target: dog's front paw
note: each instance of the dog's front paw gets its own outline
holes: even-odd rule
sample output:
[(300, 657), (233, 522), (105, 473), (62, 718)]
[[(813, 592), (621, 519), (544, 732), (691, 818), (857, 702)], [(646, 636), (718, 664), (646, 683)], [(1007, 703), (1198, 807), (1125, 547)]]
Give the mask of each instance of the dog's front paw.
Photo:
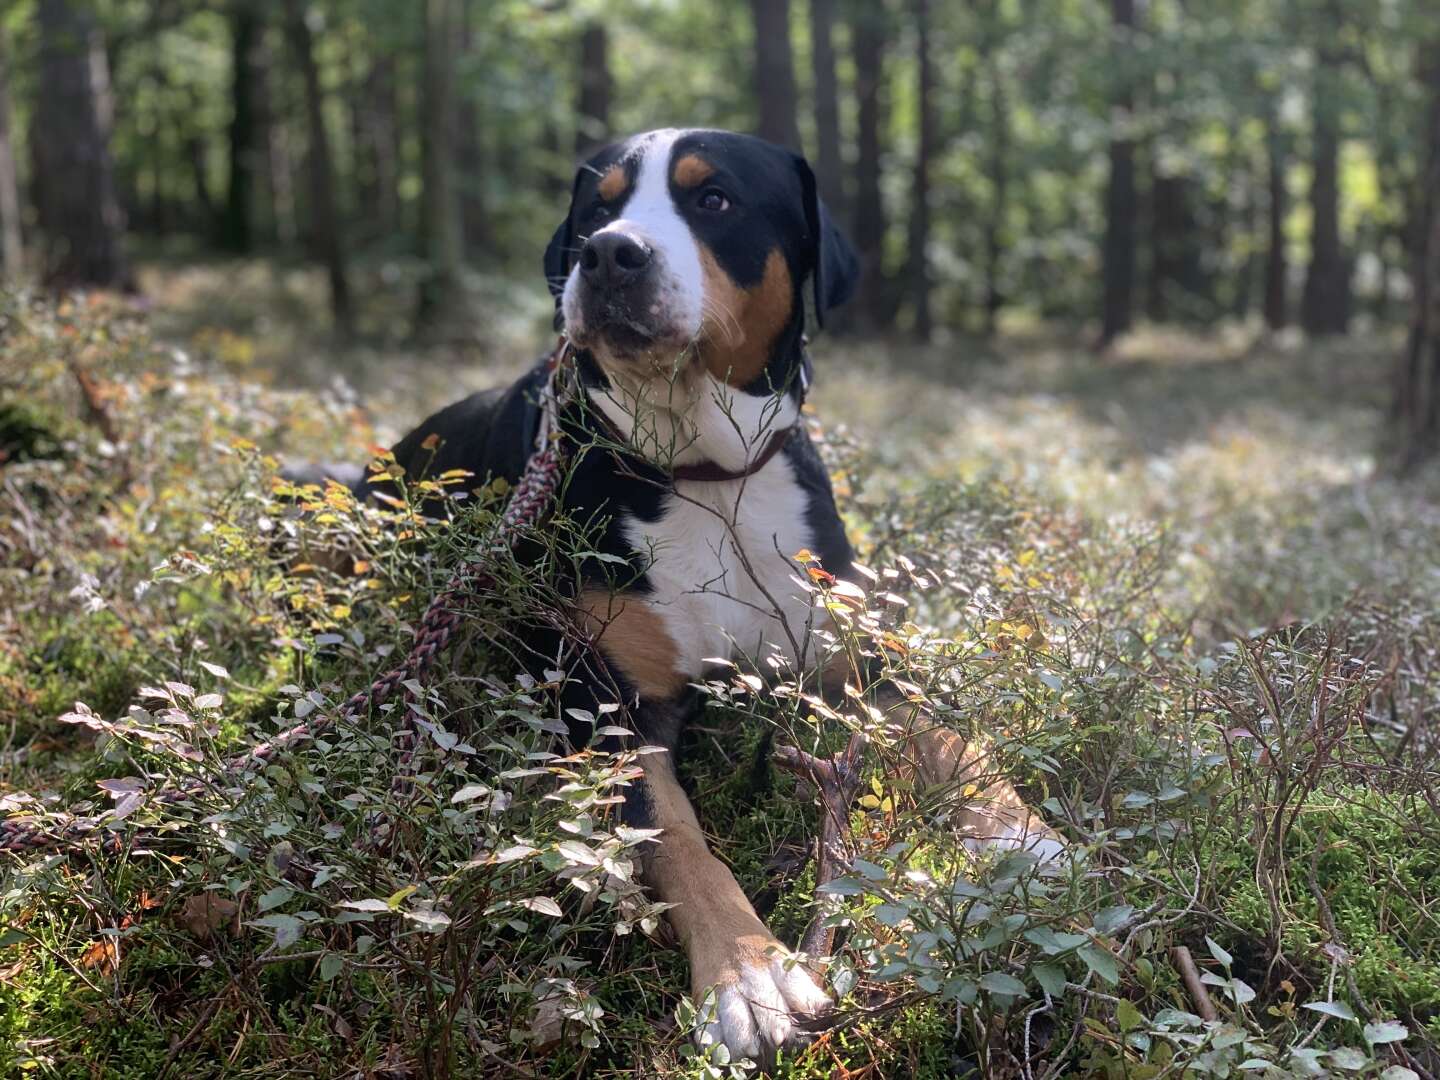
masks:
[(765, 932), (737, 938), (727, 956), (721, 957), (709, 971), (695, 971), (692, 978), (700, 1008), (696, 1038), (702, 1047), (723, 1043), (733, 1060), (748, 1058), (763, 1064), (772, 1062), (777, 1049), (798, 1046), (807, 1041), (800, 1021), (828, 1012), (832, 1000), (811, 975), (777, 939)]

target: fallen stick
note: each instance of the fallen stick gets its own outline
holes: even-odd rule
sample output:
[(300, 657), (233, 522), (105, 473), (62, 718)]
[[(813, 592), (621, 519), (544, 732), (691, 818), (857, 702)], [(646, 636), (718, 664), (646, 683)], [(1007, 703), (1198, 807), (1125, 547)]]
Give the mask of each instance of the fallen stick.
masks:
[(1176, 945), (1170, 951), (1172, 964), (1181, 978), (1201, 1018), (1208, 1023), (1218, 1021), (1218, 1013), (1204, 985), (1189, 949), (1184, 946)]
[(120, 434), (105, 397), (104, 391), (99, 381), (83, 368), (78, 360), (71, 359), (68, 366), (80, 390), (86, 407), (87, 419), (98, 428), (107, 441), (118, 446)]
[(808, 782), (821, 799), (821, 819), (816, 845), (817, 912), (799, 941), (799, 950), (810, 956), (827, 956), (833, 952), (835, 931), (825, 923), (835, 904), (818, 888), (840, 877), (850, 869), (850, 810), (861, 784), (860, 763), (868, 741), (863, 734), (854, 733), (842, 753), (822, 759), (790, 745), (777, 747), (774, 757), (776, 765)]

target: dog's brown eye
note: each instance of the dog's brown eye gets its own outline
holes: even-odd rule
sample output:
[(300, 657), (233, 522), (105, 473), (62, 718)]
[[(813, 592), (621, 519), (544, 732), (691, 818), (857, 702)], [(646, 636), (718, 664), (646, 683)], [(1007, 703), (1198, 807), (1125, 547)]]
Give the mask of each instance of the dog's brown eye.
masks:
[(717, 188), (710, 188), (703, 191), (699, 199), (698, 205), (700, 209), (713, 212), (722, 212), (729, 209), (731, 205), (730, 201), (723, 191)]

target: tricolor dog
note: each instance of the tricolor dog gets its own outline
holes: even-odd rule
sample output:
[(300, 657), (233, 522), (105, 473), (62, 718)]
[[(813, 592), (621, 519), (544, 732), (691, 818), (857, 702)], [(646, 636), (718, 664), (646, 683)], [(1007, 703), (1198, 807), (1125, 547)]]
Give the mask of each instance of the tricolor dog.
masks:
[[(604, 674), (566, 704), (594, 707), (619, 695), (640, 741), (667, 749), (640, 757), (644, 780), (629, 791), (623, 812), (629, 824), (661, 829), (645, 873), (688, 956), (695, 999), (713, 1004), (702, 1038), (722, 1041), (734, 1055), (764, 1058), (800, 1037), (798, 1020), (830, 1006), (824, 986), (769, 932), (726, 866), (710, 851), (671, 758), (714, 657), (769, 670), (774, 656), (794, 672), (814, 665), (815, 607), (797, 579), (793, 555), (807, 548), (840, 580), (852, 572), (852, 556), (823, 465), (799, 418), (810, 374), (804, 348), (807, 305), (817, 320), (849, 297), (857, 283), (856, 259), (817, 195), (815, 178), (803, 157), (750, 136), (707, 130), (660, 130), (607, 147), (581, 166), (574, 182), (571, 207), (545, 254), (545, 272), (557, 302), (557, 321), (574, 347), (580, 392), (565, 407), (560, 428), (573, 447), (563, 509), (570, 519), (596, 523), (595, 557), (569, 585), (576, 622), (588, 631)], [(430, 417), (394, 448), (398, 463), (410, 471), (459, 469), (517, 480), (533, 447), (546, 371), (543, 363), (510, 388), (479, 393)], [(964, 823), (977, 840), (1057, 852), (1061, 842), (1002, 781), (986, 789)], [(904, 754), (920, 783), (950, 782), (974, 766), (977, 754), (955, 734), (934, 727), (901, 735)], [(880, 707), (914, 714), (891, 692)]]

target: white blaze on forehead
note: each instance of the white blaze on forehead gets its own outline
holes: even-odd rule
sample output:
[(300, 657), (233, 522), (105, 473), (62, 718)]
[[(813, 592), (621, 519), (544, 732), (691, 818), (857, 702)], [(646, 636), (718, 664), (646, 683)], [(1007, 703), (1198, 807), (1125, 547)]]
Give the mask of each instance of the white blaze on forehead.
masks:
[[(685, 133), (669, 129), (650, 133), (631, 150), (624, 159), (638, 161), (636, 181), (619, 217), (594, 233), (622, 232), (646, 244), (655, 255), (657, 280), (653, 313), (657, 327), (669, 328), (671, 337), (685, 344), (699, 334), (703, 312), (703, 277), (698, 246), (688, 225), (680, 215), (670, 192), (670, 164), (675, 143)], [(579, 262), (567, 279), (562, 304), (567, 323), (581, 331), (578, 297)]]

